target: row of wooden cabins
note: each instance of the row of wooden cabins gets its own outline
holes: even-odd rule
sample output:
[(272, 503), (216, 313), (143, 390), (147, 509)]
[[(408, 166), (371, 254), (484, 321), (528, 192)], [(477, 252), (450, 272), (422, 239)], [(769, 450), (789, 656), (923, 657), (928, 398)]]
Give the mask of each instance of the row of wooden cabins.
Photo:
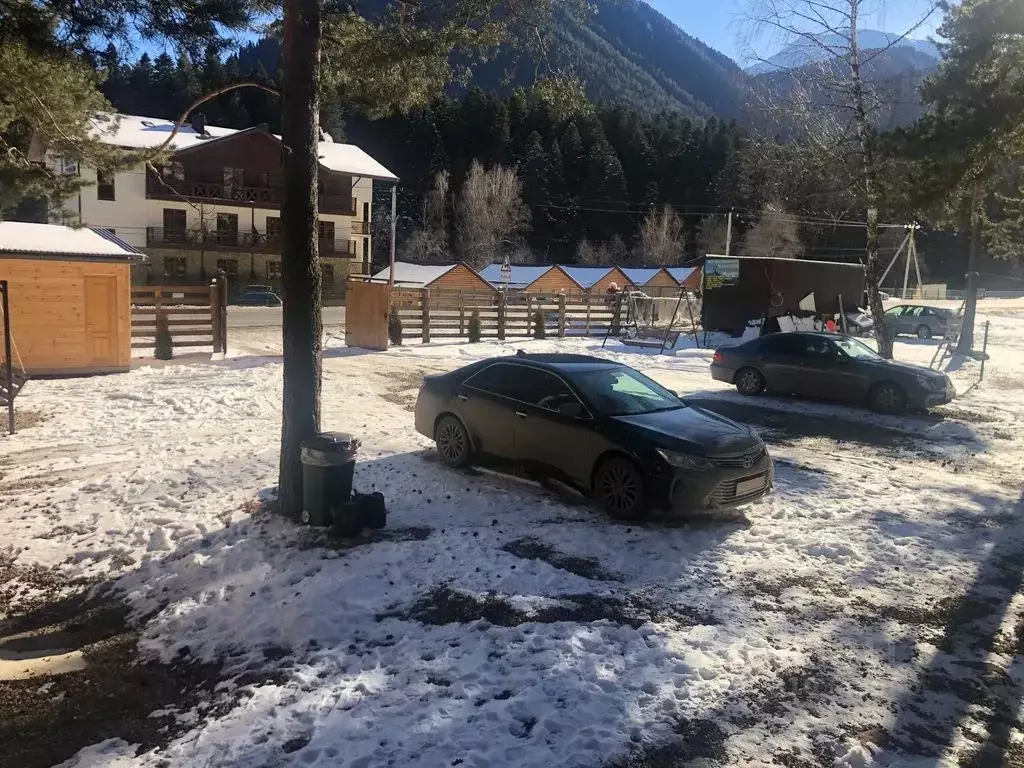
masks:
[[(701, 272), (697, 267), (616, 267), (561, 265), (513, 265), (507, 285), (509, 290), (531, 294), (553, 294), (564, 293), (568, 295), (603, 294), (614, 284), (619, 290), (638, 289), (650, 296), (675, 296), (682, 289), (696, 290), (700, 287)], [(464, 263), (437, 265), (396, 262), (394, 270), (394, 285), (403, 289), (436, 289), (475, 292), (488, 292), (501, 290), (505, 285), (501, 264), (492, 264), (479, 271)], [(392, 274), (389, 267), (373, 276), (374, 281), (389, 281)]]

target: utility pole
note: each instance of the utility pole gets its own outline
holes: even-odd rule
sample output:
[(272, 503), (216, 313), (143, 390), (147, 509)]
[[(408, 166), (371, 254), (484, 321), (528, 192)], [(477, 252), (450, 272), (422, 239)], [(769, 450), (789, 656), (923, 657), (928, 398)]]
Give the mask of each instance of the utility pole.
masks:
[(392, 187), (391, 216), (391, 235), (389, 261), (390, 266), (389, 279), (389, 287), (393, 288), (395, 281), (396, 234), (397, 230), (397, 190), (398, 182), (396, 181)]
[(727, 235), (725, 251), (725, 256), (730, 256), (731, 250), (732, 227), (733, 215), (732, 209), (729, 210), (727, 224)]

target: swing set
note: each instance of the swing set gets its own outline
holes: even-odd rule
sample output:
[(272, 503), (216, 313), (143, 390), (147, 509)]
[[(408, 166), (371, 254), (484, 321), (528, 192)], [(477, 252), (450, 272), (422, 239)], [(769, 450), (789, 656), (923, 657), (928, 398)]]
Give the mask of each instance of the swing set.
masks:
[[(20, 354), (14, 341), (11, 326), (9, 303), (9, 285), (7, 280), (0, 280), (0, 317), (3, 329), (3, 356), (0, 360), (0, 407), (7, 407), (7, 435), (13, 435), (15, 431), (15, 421), (14, 400), (28, 379)], [(17, 370), (14, 366), (13, 356), (17, 357), (18, 365)]]

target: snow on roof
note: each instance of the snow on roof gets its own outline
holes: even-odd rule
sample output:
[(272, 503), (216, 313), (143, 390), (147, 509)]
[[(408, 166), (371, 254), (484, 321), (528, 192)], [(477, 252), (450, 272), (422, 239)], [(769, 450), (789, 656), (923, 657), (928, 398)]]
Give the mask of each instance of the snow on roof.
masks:
[(104, 229), (76, 228), (60, 225), (2, 221), (0, 225), (0, 253), (8, 253), (95, 258), (114, 260), (142, 261), (146, 258), (142, 253)]
[[(429, 265), (404, 262), (395, 262), (395, 284), (404, 287), (425, 287), (439, 279), (458, 265)], [(390, 266), (375, 274), (373, 280), (390, 280)]]
[(697, 267), (671, 267), (666, 269), (672, 277), (680, 284), (684, 282), (692, 276), (697, 271)]
[[(92, 119), (99, 139), (105, 143), (121, 147), (142, 149), (157, 147), (167, 140), (174, 127), (173, 121), (134, 115), (101, 114)], [(392, 181), (397, 181), (397, 177), (385, 167), (357, 146), (321, 141), (319, 145), (320, 164), (331, 170), (356, 176)], [(215, 139), (228, 137), (241, 132), (237, 130), (207, 125), (204, 134), (198, 133), (186, 122), (174, 137), (170, 145), (175, 151), (193, 148)], [(279, 140), (281, 136), (270, 134)]]
[(562, 265), (561, 268), (566, 274), (583, 288), (590, 288), (612, 271), (614, 267), (567, 266)]
[[(525, 287), (533, 283), (554, 267), (550, 265), (544, 266), (524, 266), (512, 265), (512, 270), (509, 285), (513, 287)], [(502, 264), (494, 263), (481, 270), (480, 274), (485, 280), (493, 285), (503, 285), (501, 270)]]
[(656, 276), (662, 269), (655, 266), (651, 268), (621, 268), (621, 270), (629, 279), (634, 285), (641, 286), (645, 284)]

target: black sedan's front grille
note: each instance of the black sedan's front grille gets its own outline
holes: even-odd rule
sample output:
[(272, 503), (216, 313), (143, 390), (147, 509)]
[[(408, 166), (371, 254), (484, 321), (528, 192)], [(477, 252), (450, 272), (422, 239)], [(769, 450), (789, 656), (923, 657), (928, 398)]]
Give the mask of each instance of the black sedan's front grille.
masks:
[(716, 457), (710, 458), (716, 466), (724, 468), (751, 468), (761, 460), (765, 454), (766, 450), (764, 446), (760, 446), (745, 453), (731, 456)]
[[(716, 486), (708, 499), (708, 506), (712, 508), (730, 505), (735, 505), (754, 500), (763, 495), (768, 488), (770, 482), (769, 473), (765, 472), (761, 474), (736, 480), (725, 481)], [(743, 488), (742, 493), (737, 489)], [(756, 484), (751, 482), (757, 480)]]

